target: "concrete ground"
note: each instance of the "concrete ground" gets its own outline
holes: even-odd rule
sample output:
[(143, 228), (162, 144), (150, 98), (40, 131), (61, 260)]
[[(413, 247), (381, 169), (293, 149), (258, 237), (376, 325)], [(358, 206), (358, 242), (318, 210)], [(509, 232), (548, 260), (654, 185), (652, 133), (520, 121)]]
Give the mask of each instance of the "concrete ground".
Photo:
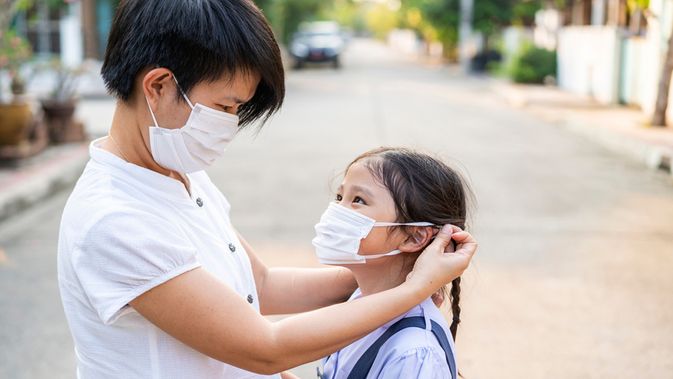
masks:
[[(571, 132), (513, 108), (492, 91), (488, 81), (464, 77), (452, 69), (405, 59), (370, 41), (354, 41), (344, 61), (344, 69), (318, 68), (288, 73), (288, 93), (284, 109), (260, 132), (251, 129), (235, 141), (223, 160), (209, 170), (212, 178), (231, 201), (233, 222), (269, 265), (315, 266), (310, 242), (314, 225), (330, 199), (341, 170), (357, 154), (379, 145), (405, 145), (436, 152), (467, 173), (477, 200), (470, 229), (480, 242), (479, 253), (463, 280), (462, 322), (457, 343), (459, 369), (466, 378), (673, 378), (673, 189), (669, 175), (645, 170), (642, 164), (617, 154)], [(55, 270), (55, 252), (59, 218), (68, 191), (0, 224), (0, 378), (71, 378), (74, 372), (72, 343), (59, 302)], [(295, 370), (303, 379), (316, 377), (313, 364)], [(104, 116), (92, 118), (95, 130), (105, 130)], [(91, 114), (111, 111), (110, 101)]]

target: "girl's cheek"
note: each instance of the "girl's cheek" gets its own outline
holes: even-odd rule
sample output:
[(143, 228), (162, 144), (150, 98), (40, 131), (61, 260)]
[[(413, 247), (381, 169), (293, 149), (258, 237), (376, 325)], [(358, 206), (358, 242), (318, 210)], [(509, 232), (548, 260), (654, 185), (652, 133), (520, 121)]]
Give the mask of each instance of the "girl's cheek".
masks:
[(387, 234), (385, 228), (373, 228), (373, 229), (366, 238), (361, 240), (360, 244), (359, 253), (364, 255), (369, 254), (377, 254), (385, 252), (386, 248), (387, 240)]

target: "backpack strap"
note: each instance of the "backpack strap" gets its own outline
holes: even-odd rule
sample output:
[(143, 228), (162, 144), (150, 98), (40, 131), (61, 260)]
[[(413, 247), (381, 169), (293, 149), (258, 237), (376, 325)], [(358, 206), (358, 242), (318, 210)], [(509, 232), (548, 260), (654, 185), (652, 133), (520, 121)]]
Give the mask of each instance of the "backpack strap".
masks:
[[(425, 318), (420, 316), (415, 316), (401, 319), (387, 329), (365, 352), (356, 363), (349, 375), (347, 379), (365, 379), (370, 371), (379, 351), (383, 344), (395, 334), (404, 329), (411, 327), (417, 327), (425, 330)], [(450, 347), (449, 341), (442, 327), (436, 322), (431, 320), (431, 329), (445, 353), (446, 359), (453, 379), (457, 378), (455, 359)]]

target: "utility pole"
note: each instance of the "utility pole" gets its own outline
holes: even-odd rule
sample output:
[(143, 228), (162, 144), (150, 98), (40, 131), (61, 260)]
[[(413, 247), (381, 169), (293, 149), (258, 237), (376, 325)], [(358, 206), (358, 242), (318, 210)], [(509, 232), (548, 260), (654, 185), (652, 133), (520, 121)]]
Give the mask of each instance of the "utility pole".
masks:
[(472, 52), (470, 48), (471, 43), (474, 0), (460, 0), (460, 13), (459, 36), (459, 59), (462, 70), (466, 73), (469, 71)]
[(96, 15), (96, 2), (93, 0), (82, 0), (80, 9), (82, 21), (82, 25), (84, 37), (84, 57), (89, 58), (100, 59), (98, 40), (98, 33)]

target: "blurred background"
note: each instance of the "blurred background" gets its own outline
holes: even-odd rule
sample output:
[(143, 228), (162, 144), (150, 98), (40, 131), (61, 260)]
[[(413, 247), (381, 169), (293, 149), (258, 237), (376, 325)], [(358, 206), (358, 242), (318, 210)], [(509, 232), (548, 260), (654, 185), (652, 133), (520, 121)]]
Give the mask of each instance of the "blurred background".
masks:
[[(231, 202), (233, 223), (270, 266), (318, 266), (311, 247), (314, 226), (329, 200), (344, 168), (357, 154), (381, 145), (404, 145), (437, 154), (466, 175), (477, 197), (469, 227), (480, 243), (478, 255), (463, 278), (462, 320), (457, 339), (458, 364), (464, 378), (673, 378), (673, 134), (670, 124), (670, 80), (673, 67), (673, 0), (338, 0), (257, 0), (282, 45), (287, 73), (287, 96), (284, 108), (265, 125), (242, 131), (221, 161), (208, 170), (213, 180)], [(115, 8), (116, 0), (0, 0), (0, 378), (73, 378), (75, 370), (74, 349), (59, 299), (55, 263), (59, 219), (65, 202), (88, 158), (88, 141), (107, 135), (116, 102), (107, 95), (99, 73)], [(315, 378), (315, 363), (294, 369), (301, 378)]]

